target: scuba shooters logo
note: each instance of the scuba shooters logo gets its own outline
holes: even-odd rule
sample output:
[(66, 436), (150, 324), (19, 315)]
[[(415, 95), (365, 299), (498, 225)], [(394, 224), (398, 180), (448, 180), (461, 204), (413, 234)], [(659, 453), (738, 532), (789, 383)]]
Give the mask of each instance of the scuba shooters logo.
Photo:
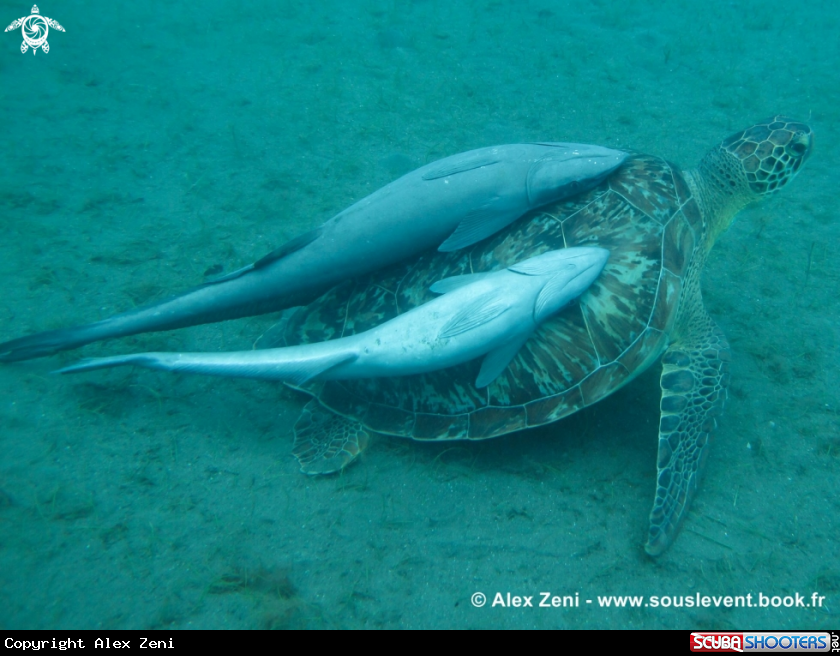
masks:
[(12, 22), (4, 31), (7, 32), (16, 29), (20, 26), (23, 38), (23, 41), (20, 47), (22, 53), (26, 53), (29, 48), (32, 48), (33, 56), (40, 47), (47, 54), (50, 48), (47, 39), (50, 27), (61, 32), (65, 32), (65, 30), (58, 22), (53, 19), (40, 15), (39, 9), (37, 5), (33, 5), (30, 15), (19, 18)]
[(825, 632), (691, 632), (690, 637), (690, 651), (695, 652), (785, 652), (806, 653), (811, 652), (820, 653), (840, 650), (834, 647), (837, 643), (837, 634)]

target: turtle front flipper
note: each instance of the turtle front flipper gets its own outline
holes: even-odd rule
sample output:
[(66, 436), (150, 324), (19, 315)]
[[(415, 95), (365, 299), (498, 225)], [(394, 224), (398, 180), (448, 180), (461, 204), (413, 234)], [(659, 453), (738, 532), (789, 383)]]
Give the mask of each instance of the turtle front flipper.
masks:
[(292, 453), (299, 461), (302, 472), (310, 475), (334, 473), (341, 470), (353, 461), (369, 443), (370, 433), (361, 423), (336, 415), (324, 409), (317, 400), (311, 399), (303, 409), (294, 427), (295, 438)]
[(650, 517), (649, 536), (645, 549), (649, 555), (658, 556), (666, 550), (678, 532), (693, 499), (707, 454), (710, 435), (716, 425), (716, 417), (723, 409), (729, 377), (730, 349), (725, 336), (703, 309), (702, 314), (693, 321), (684, 338), (673, 343), (663, 356), (663, 369), (660, 380), (662, 392), (658, 450), (656, 495)]

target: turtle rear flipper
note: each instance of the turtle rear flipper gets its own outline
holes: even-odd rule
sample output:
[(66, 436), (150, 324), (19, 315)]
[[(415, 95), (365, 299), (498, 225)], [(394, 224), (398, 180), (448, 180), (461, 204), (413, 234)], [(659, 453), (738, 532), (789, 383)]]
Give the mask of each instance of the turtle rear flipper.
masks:
[(686, 336), (673, 344), (662, 357), (663, 369), (660, 380), (662, 393), (657, 465), (657, 486), (654, 504), (650, 516), (649, 538), (645, 548), (648, 554), (657, 556), (666, 550), (678, 532), (693, 499), (708, 451), (709, 438), (716, 425), (716, 417), (723, 410), (729, 378), (730, 349), (725, 336), (704, 310), (692, 323)]
[(303, 409), (294, 427), (295, 438), (292, 453), (299, 461), (302, 472), (310, 475), (334, 473), (341, 470), (355, 460), (368, 444), (370, 439), (370, 433), (361, 423), (336, 415), (324, 409), (317, 400), (311, 399)]

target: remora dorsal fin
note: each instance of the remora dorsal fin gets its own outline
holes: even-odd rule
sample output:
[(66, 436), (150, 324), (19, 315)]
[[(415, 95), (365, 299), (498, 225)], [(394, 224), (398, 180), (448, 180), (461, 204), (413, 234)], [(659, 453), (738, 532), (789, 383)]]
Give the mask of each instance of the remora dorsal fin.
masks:
[(445, 294), (471, 284), (488, 276), (489, 272), (481, 273), (467, 274), (449, 277), (439, 280), (430, 287), (431, 292), (439, 294)]
[(447, 338), (455, 336), (482, 325), (501, 315), (510, 308), (509, 304), (492, 292), (488, 292), (480, 296), (458, 312), (443, 326), (439, 334), (439, 338)]
[(480, 371), (476, 380), (476, 387), (481, 388), (485, 387), (495, 380), (507, 367), (530, 336), (530, 332), (523, 336), (516, 338), (496, 349), (488, 353), (483, 360)]
[(281, 246), (255, 262), (245, 266), (230, 273), (215, 279), (206, 282), (202, 286), (219, 284), (239, 277), (253, 270), (267, 266), (267, 265), (303, 248), (317, 239), (322, 232), (322, 228), (319, 227), (292, 239)]
[(258, 269), (300, 250), (314, 241), (321, 235), (323, 228), (319, 227), (312, 230), (292, 239), (254, 263), (253, 268)]
[(423, 180), (432, 180), (450, 176), (456, 174), (499, 163), (501, 159), (498, 154), (490, 152), (469, 153), (469, 152), (449, 157), (433, 166), (422, 175)]

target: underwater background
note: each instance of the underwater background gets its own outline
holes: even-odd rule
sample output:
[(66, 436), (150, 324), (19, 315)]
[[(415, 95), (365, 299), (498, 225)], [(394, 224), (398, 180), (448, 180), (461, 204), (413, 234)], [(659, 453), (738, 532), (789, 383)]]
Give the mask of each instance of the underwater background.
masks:
[[(424, 444), (380, 436), (356, 463), (336, 477), (306, 478), (291, 455), (293, 423), (307, 398), (278, 384), (184, 376), (128, 369), (63, 378), (49, 372), (85, 356), (156, 350), (220, 351), (249, 348), (279, 320), (271, 315), (97, 344), (47, 358), (0, 366), (0, 628), (826, 628), (840, 625), (840, 396), (838, 223), (840, 11), (836, 2), (559, 0), (130, 3), (49, 1), (38, 9), (67, 30), (49, 32), (50, 52), (20, 53), (20, 29), (0, 35), (0, 340), (96, 320), (201, 283), (210, 272), (234, 270), (311, 228), (405, 172), (450, 154), (489, 145), (526, 141), (576, 141), (649, 152), (690, 168), (719, 140), (777, 112), (808, 122), (816, 132), (815, 151), (796, 180), (777, 196), (744, 211), (711, 253), (703, 279), (706, 305), (733, 345), (732, 384), (701, 487), (680, 535), (665, 555), (653, 560), (642, 551), (654, 490), (659, 397), (658, 365), (604, 401), (548, 427), (475, 443)], [(596, 600), (608, 595), (801, 595), (825, 595), (819, 608), (604, 608)], [(474, 608), (472, 593), (534, 595), (544, 591), (581, 597), (577, 608)], [(3, 26), (31, 12), (28, 2), (0, 0)]]

